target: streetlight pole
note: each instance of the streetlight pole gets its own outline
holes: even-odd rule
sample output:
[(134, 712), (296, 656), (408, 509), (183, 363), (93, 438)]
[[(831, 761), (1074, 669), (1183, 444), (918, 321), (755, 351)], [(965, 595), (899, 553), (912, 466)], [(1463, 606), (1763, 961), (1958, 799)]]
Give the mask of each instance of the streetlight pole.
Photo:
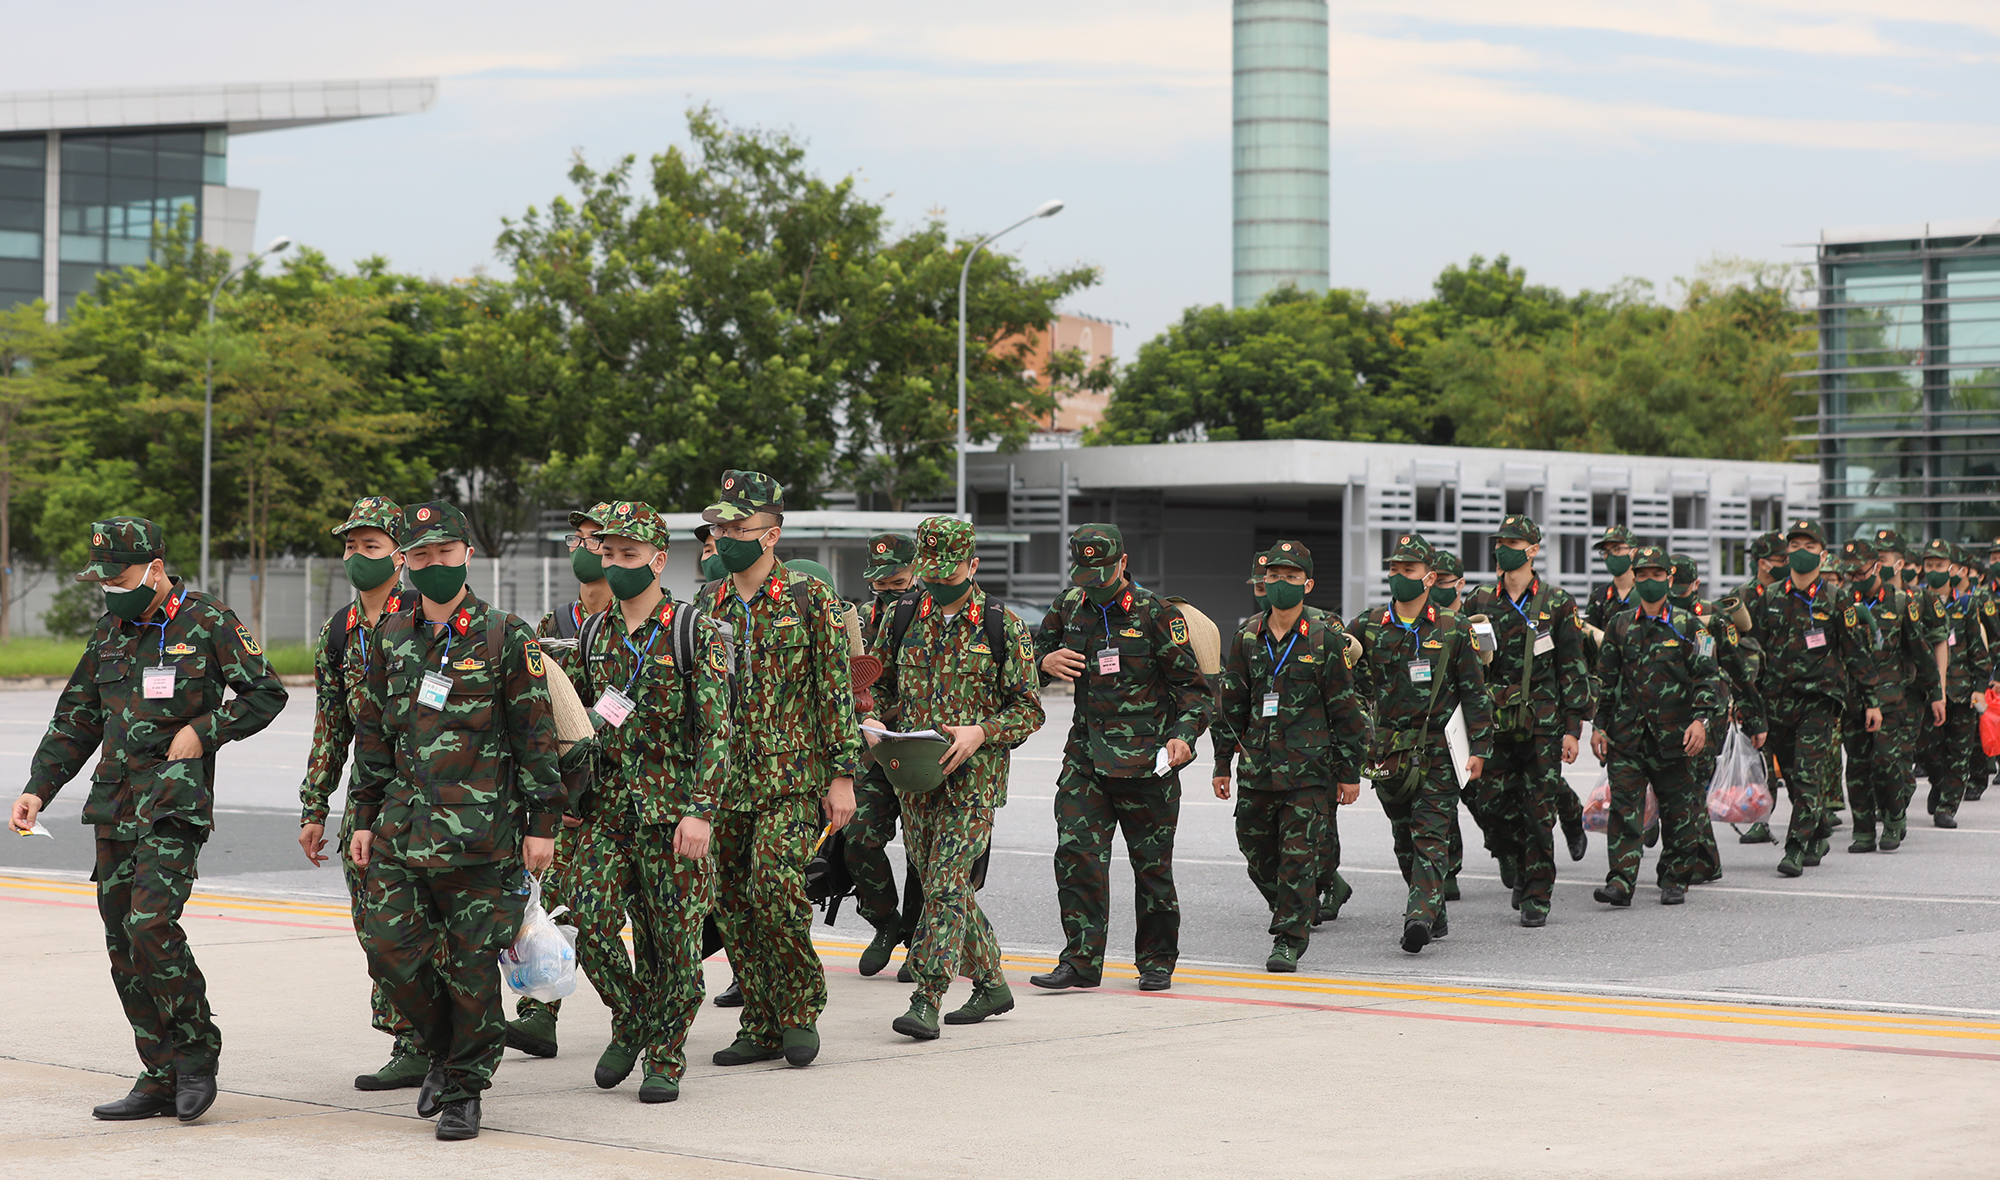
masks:
[(210, 574), (211, 494), (213, 403), (213, 329), (219, 292), (234, 278), (265, 257), (286, 250), (293, 242), (288, 236), (278, 236), (260, 253), (255, 253), (241, 265), (230, 271), (214, 285), (208, 300), (206, 319), (208, 331), (205, 341), (205, 375), (200, 546), (200, 587), (203, 593), (211, 593)]
[(967, 285), (970, 267), (979, 252), (996, 239), (1031, 220), (1053, 216), (1064, 208), (1064, 201), (1053, 199), (1043, 203), (1034, 213), (979, 241), (969, 253), (962, 267), (958, 293), (957, 391), (956, 468), (956, 516), (967, 520), (966, 450), (968, 436), (967, 421), (966, 365), (967, 317)]

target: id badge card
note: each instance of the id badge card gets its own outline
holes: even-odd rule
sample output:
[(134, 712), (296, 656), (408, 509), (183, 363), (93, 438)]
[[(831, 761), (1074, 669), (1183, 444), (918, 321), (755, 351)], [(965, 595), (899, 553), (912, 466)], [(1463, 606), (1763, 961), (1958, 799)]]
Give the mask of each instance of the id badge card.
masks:
[(1544, 632), (1538, 634), (1533, 644), (1532, 651), (1534, 655), (1543, 655), (1553, 651), (1555, 644), (1552, 634)]
[(1953, 632), (1948, 632), (1947, 643), (1948, 648), (1957, 646), (1957, 635), (1955, 631)]
[(142, 676), (143, 698), (151, 700), (173, 698), (178, 668), (173, 665), (147, 667), (143, 669)]
[(1120, 649), (1113, 647), (1108, 647), (1097, 652), (1096, 656), (1097, 668), (1097, 673), (1102, 676), (1110, 676), (1117, 675), (1120, 671)]
[(1262, 695), (1261, 718), (1275, 718), (1278, 714), (1280, 694), (1274, 692)]
[(614, 688), (607, 687), (593, 708), (607, 723), (614, 727), (619, 726), (628, 718), (634, 707), (635, 701), (623, 692)]
[(1715, 647), (1715, 640), (1713, 636), (1702, 632), (1697, 638), (1696, 645), (1698, 653), (1704, 657), (1712, 657)]
[(1424, 684), (1430, 682), (1432, 678), (1432, 666), (1429, 660), (1415, 660), (1409, 662), (1408, 667), (1411, 682), (1415, 684)]
[(418, 702), (425, 707), (441, 710), (446, 705), (452, 684), (451, 678), (435, 670), (424, 672), (418, 692)]
[(1827, 642), (1825, 631), (1819, 627), (1805, 632), (1805, 645), (1808, 650), (1823, 648)]

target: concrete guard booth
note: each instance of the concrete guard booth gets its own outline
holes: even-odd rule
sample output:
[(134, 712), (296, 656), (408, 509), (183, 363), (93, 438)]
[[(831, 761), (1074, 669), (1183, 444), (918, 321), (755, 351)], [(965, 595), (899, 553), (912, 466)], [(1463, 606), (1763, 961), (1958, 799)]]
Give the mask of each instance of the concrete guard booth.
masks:
[(969, 455), (968, 477), (982, 542), (980, 580), (988, 592), (1014, 600), (1048, 603), (1065, 587), (1066, 535), (1077, 524), (1103, 520), (1121, 527), (1137, 581), (1159, 592), (1182, 596), (1225, 626), (1252, 610), (1247, 580), (1255, 553), (1284, 538), (1304, 542), (1315, 559), (1315, 588), (1307, 602), (1347, 617), (1389, 600), (1384, 559), (1402, 532), (1417, 530), (1436, 546), (1460, 554), (1473, 581), (1493, 580), (1493, 534), (1507, 514), (1527, 513), (1546, 534), (1538, 569), (1579, 598), (1609, 578), (1591, 544), (1610, 523), (1627, 524), (1642, 542), (1692, 556), (1703, 579), (1703, 596), (1716, 597), (1745, 578), (1748, 541), (1789, 517), (1818, 515), (1819, 475), (1811, 464), (1296, 440), (1269, 440), (1054, 449)]

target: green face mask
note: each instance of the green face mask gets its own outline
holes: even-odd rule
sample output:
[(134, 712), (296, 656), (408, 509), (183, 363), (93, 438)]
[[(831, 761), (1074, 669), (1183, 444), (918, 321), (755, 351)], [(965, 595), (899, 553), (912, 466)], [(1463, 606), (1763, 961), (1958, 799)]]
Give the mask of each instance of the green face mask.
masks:
[(580, 546), (571, 552), (570, 558), (573, 572), (579, 583), (593, 583), (606, 577), (601, 555), (584, 547)]
[(1788, 557), (1789, 568), (1795, 573), (1803, 575), (1811, 573), (1821, 567), (1822, 555), (1803, 549), (1791, 551)]
[(465, 565), (452, 566), (433, 564), (420, 569), (409, 570), (409, 580), (424, 598), (434, 603), (444, 604), (450, 602), (465, 585), (467, 570)]
[(1413, 579), (1392, 573), (1389, 580), (1392, 596), (1398, 602), (1410, 602), (1424, 595), (1427, 589), (1422, 579)]
[(1624, 576), (1630, 569), (1633, 558), (1629, 555), (1606, 555), (1604, 560), (1607, 570), (1614, 578)]
[(377, 589), (395, 576), (397, 567), (393, 557), (371, 557), (357, 553), (344, 558), (344, 567), (347, 578), (355, 588), (364, 592)]
[(1855, 582), (1855, 587), (1859, 594), (1865, 597), (1873, 597), (1877, 591), (1878, 579), (1874, 575)]
[(1497, 567), (1504, 572), (1509, 572), (1519, 569), (1528, 562), (1528, 552), (1524, 549), (1517, 549), (1509, 547), (1501, 547), (1496, 550), (1495, 557)]
[(934, 603), (941, 607), (948, 607), (957, 602), (969, 592), (973, 580), (968, 578), (956, 584), (926, 579), (924, 583)]
[(115, 616), (127, 622), (134, 622), (144, 615), (153, 600), (155, 589), (151, 584), (152, 576), (150, 570), (138, 586), (130, 589), (104, 588), (104, 595), (107, 610)]
[(1428, 594), (1431, 603), (1442, 609), (1455, 609), (1460, 593), (1460, 587), (1455, 585), (1450, 587), (1434, 586), (1429, 589)]
[(1266, 582), (1265, 589), (1265, 600), (1272, 609), (1289, 610), (1299, 606), (1303, 602), (1305, 595), (1305, 585), (1282, 582)]
[(1670, 595), (1669, 600), (1671, 604), (1684, 610), (1692, 610), (1696, 599), (1691, 593), (1687, 595)]
[(649, 564), (640, 567), (604, 566), (603, 573), (614, 596), (621, 601), (639, 597), (658, 583), (658, 575)]
[(1640, 579), (1634, 585), (1639, 597), (1648, 604), (1657, 603), (1668, 596), (1670, 588), (1669, 582), (1664, 579)]
[(1949, 571), (1925, 571), (1923, 577), (1926, 585), (1935, 590), (1941, 590), (1946, 586), (1950, 579)]
[(1085, 594), (1089, 601), (1099, 606), (1106, 606), (1118, 598), (1123, 592), (1123, 585), (1119, 582), (1115, 581), (1105, 586), (1093, 587), (1085, 587)]
[(730, 572), (718, 553), (701, 559), (699, 567), (701, 578), (706, 582), (717, 581), (727, 576)]
[(716, 536), (717, 556), (727, 572), (736, 573), (744, 571), (757, 564), (766, 552), (760, 540)]

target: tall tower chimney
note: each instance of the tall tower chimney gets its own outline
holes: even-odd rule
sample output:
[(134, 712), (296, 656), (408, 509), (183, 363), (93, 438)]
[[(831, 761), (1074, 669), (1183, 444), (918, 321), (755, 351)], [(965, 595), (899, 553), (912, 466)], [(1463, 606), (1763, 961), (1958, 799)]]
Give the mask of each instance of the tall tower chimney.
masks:
[(1266, 292), (1287, 282), (1307, 291), (1325, 291), (1329, 284), (1329, 167), (1328, 16), (1326, 0), (1233, 0), (1233, 303), (1239, 307), (1252, 305)]

